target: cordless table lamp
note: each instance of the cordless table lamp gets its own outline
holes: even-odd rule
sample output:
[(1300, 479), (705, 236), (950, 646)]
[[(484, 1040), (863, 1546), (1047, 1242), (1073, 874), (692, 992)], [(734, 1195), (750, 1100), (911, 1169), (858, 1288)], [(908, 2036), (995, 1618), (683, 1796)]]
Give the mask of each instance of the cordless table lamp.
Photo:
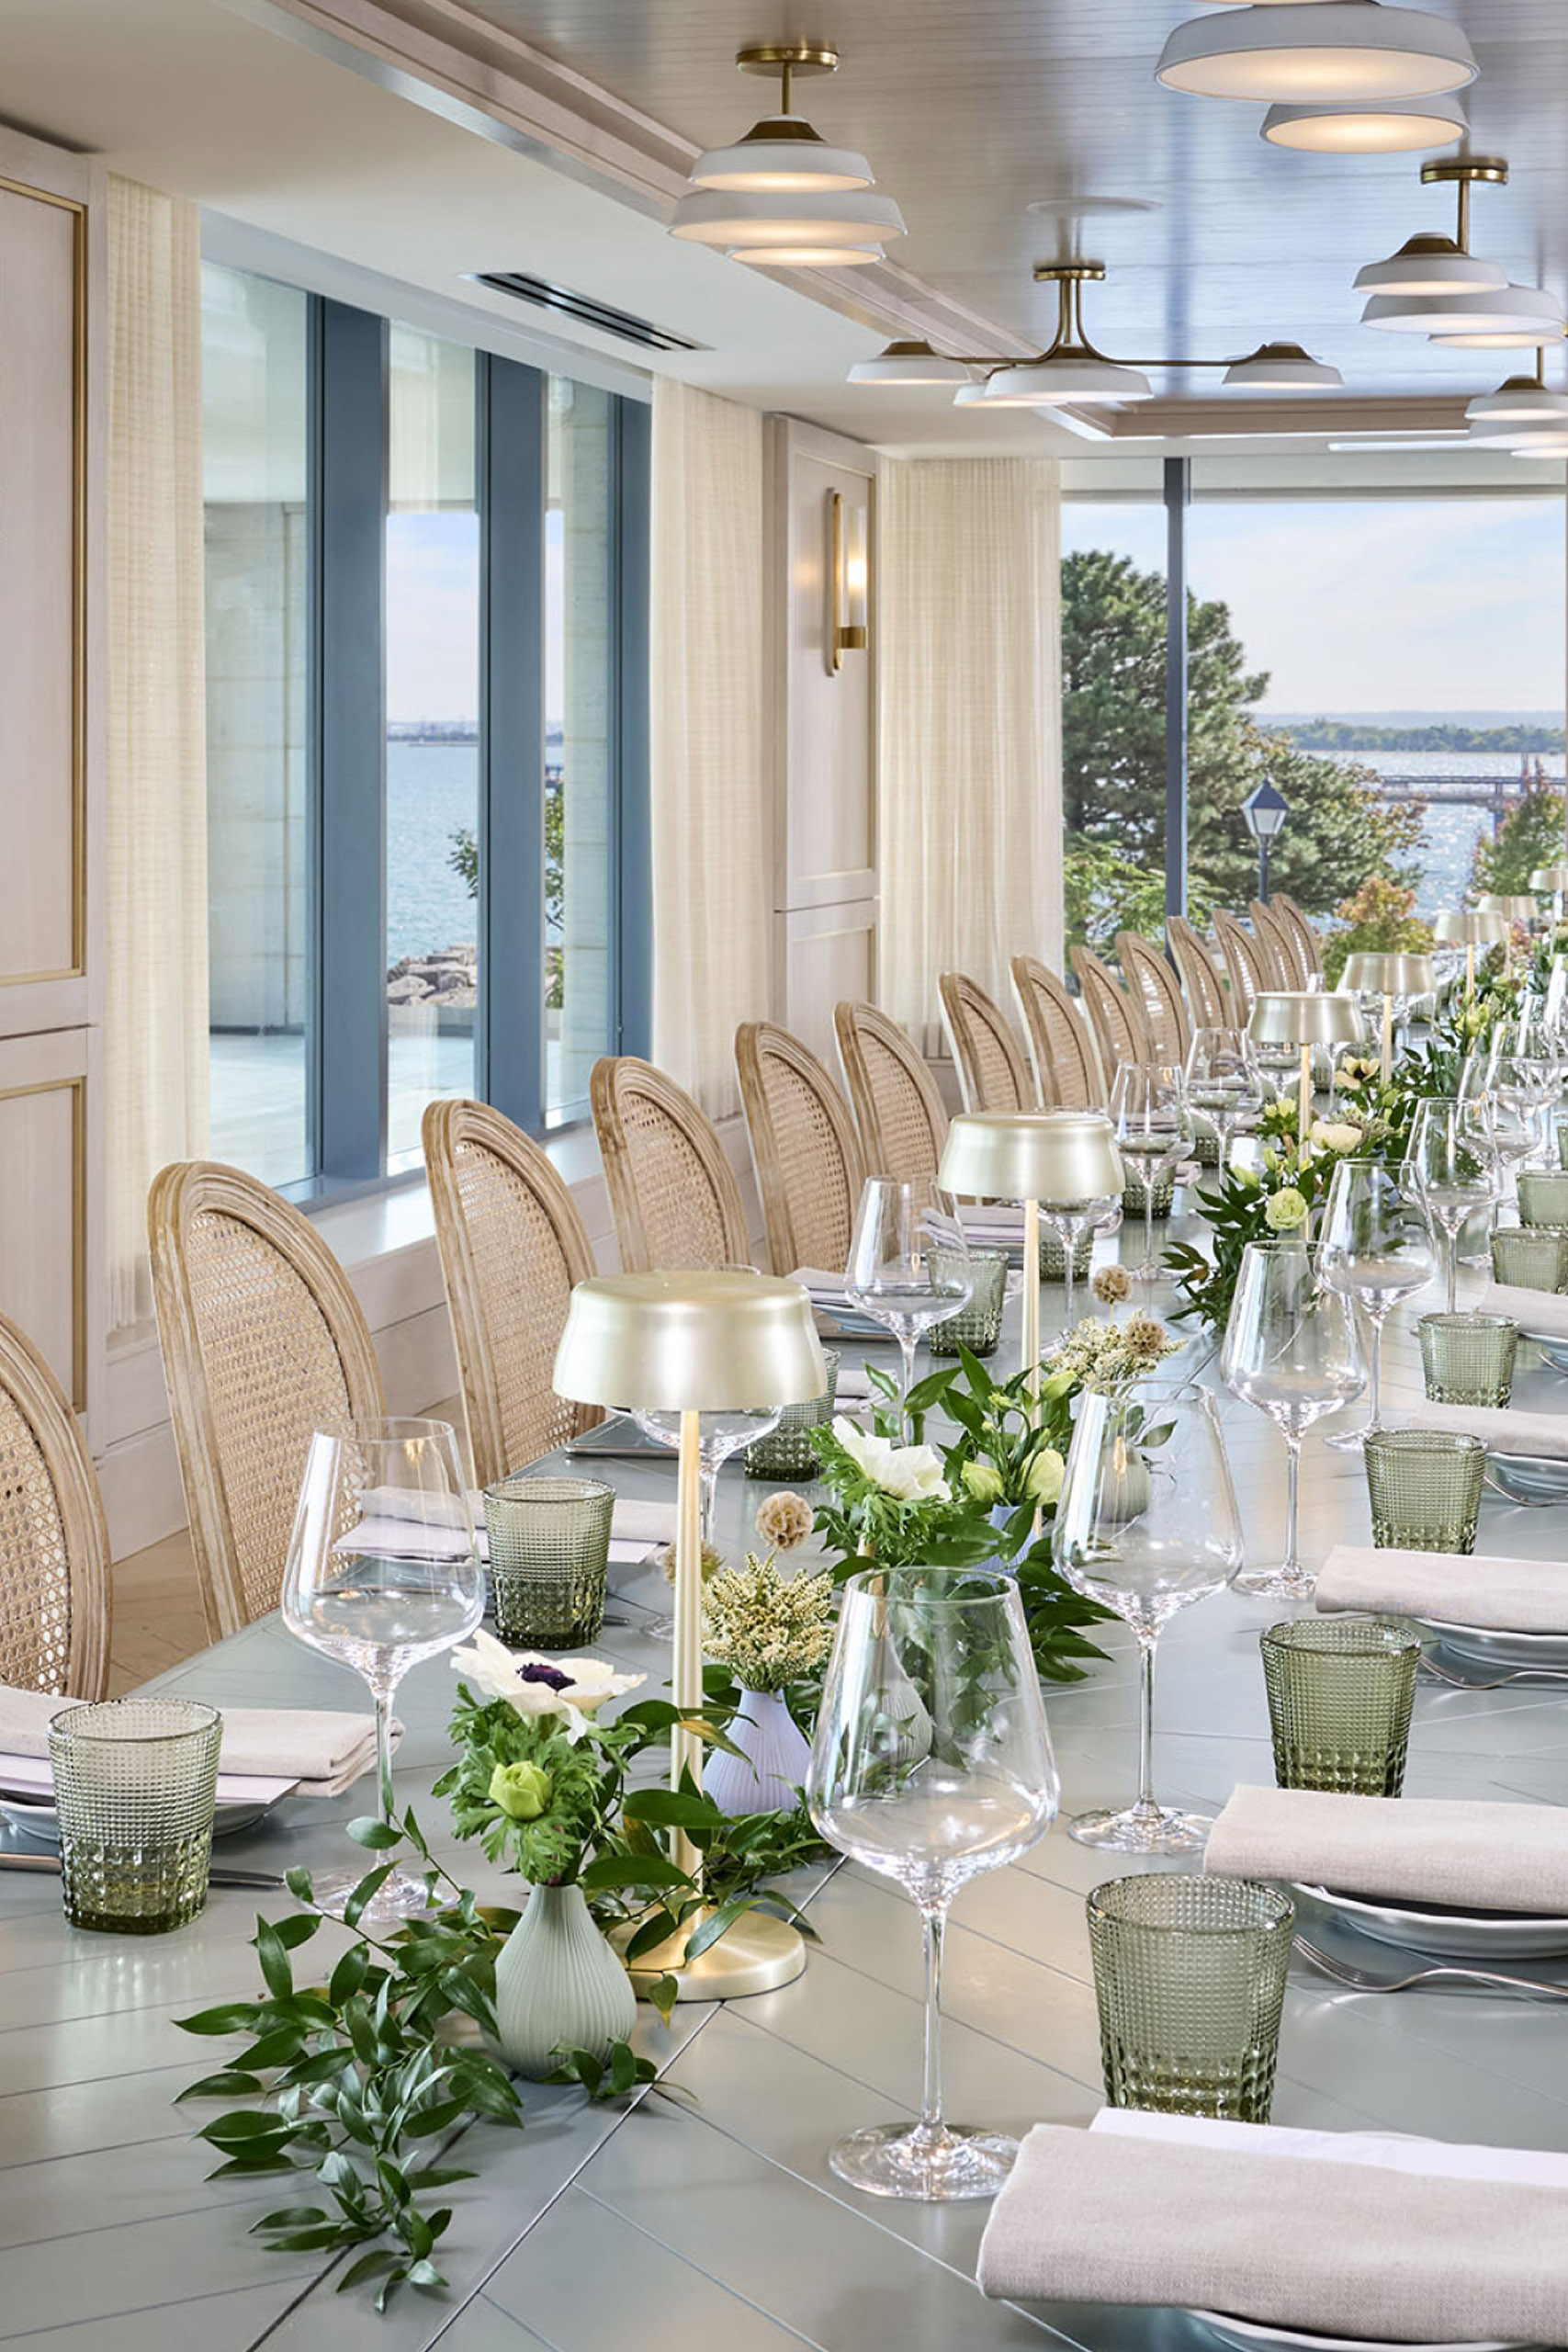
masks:
[(1407, 1018), (1410, 1000), (1433, 993), (1437, 984), (1430, 956), (1424, 953), (1360, 951), (1348, 956), (1340, 982), (1341, 989), (1367, 994), (1381, 994), (1382, 1000), (1381, 1075), (1386, 1084), (1392, 1074), (1394, 1020)]
[(1509, 927), (1503, 915), (1487, 911), (1461, 910), (1437, 914), (1431, 926), (1437, 942), (1465, 947), (1467, 993), (1473, 994), (1476, 949), (1508, 940)]
[(1314, 1047), (1361, 1043), (1361, 1023), (1358, 1007), (1348, 997), (1326, 991), (1263, 992), (1256, 998), (1247, 1032), (1256, 1044), (1293, 1045), (1300, 1048), (1299, 1102), (1299, 1145), (1303, 1153), (1308, 1147), (1313, 1097), (1312, 1057)]

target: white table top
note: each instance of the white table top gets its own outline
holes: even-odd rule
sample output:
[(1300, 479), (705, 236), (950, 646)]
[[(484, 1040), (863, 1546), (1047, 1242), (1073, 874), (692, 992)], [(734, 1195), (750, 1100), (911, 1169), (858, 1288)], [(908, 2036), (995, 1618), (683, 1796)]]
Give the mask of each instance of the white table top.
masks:
[[(920, 2077), (920, 1951), (914, 1911), (887, 1885), (847, 1865), (815, 1874), (811, 1913), (823, 1940), (796, 1984), (725, 2008), (679, 2009), (669, 2035), (645, 2009), (638, 2037), (696, 2103), (648, 2099), (630, 2111), (588, 2108), (580, 2092), (525, 2086), (526, 2131), (475, 2130), (443, 2256), (450, 2296), (406, 2295), (379, 2321), (358, 2293), (338, 2298), (321, 2257), (262, 2252), (246, 2222), (291, 2194), (288, 2180), (209, 2184), (209, 2152), (188, 2136), (200, 2114), (171, 2102), (228, 2047), (179, 2034), (176, 2017), (253, 1988), (253, 1913), (281, 1916), (289, 1899), (219, 1890), (192, 1928), (145, 1943), (72, 1931), (62, 1922), (56, 1882), (15, 1874), (0, 1879), (0, 2337), (68, 2352), (355, 2352), (442, 2346), (442, 2352), (685, 2352), (702, 2341), (736, 2352), (950, 2352), (1067, 2343), (1102, 2352), (1197, 2352), (1208, 2333), (1178, 2314), (988, 2305), (972, 2284), (984, 2207), (926, 2208), (859, 2199), (829, 2173), (826, 2149), (847, 2128), (915, 2111)], [(1296, 1965), (1287, 1998), (1275, 2116), (1280, 2121), (1568, 2149), (1564, 2018), (1542, 2003), (1440, 1990), (1382, 1998), (1342, 1991)], [(1086, 2121), (1100, 2102), (1100, 2062), (1082, 1896), (1131, 1865), (1075, 1845), (1059, 1825), (1020, 1865), (973, 1883), (955, 1904), (946, 1987), (949, 2110), (1020, 2132), (1034, 2120)], [(1161, 1649), (1155, 1762), (1161, 1796), (1213, 1809), (1238, 1780), (1272, 1781), (1257, 1634), (1282, 1607), (1224, 1594), (1179, 1618)], [(1409, 1792), (1568, 1802), (1568, 1692), (1546, 1685), (1483, 1694), (1422, 1689), (1412, 1743)], [(1046, 1699), (1069, 1812), (1133, 1793), (1135, 1707), (1127, 1638), (1112, 1627), (1115, 1663)], [(352, 1681), (267, 1620), (163, 1679), (159, 1687), (229, 1702), (351, 1705)], [(1278, 1555), (1284, 1494), (1280, 1441), (1250, 1409), (1224, 1400), (1251, 1559)], [(286, 1804), (274, 1826), (222, 1842), (218, 1858), (269, 1870), (338, 1860), (332, 1823), (372, 1806), (369, 1781), (335, 1804)], [(1361, 1462), (1313, 1441), (1303, 1481), (1306, 1556), (1369, 1532)], [(399, 1791), (417, 1798), (442, 1764), (452, 1674), (437, 1661), (404, 1684)], [(668, 1658), (639, 1629), (668, 1598), (656, 1570), (618, 1571), (620, 1616), (597, 1648), (660, 1679)], [(1515, 1509), (1487, 1499), (1479, 1549), (1560, 1555), (1565, 1511)], [(1387, 1408), (1420, 1393), (1413, 1335), (1404, 1325), (1389, 1336)], [(730, 1473), (723, 1480), (729, 1549), (770, 1488)], [(615, 1465), (609, 1473), (629, 1492), (671, 1494), (673, 1470)], [(1568, 1388), (1533, 1374), (1517, 1401), (1568, 1404)], [(475, 1848), (458, 1866), (467, 1883), (504, 1894)]]

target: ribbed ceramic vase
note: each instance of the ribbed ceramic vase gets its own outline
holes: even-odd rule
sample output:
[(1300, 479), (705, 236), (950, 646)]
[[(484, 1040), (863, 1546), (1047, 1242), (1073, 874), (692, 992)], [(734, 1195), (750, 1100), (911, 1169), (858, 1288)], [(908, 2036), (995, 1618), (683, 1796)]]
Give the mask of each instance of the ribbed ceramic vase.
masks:
[(728, 1727), (728, 1736), (742, 1754), (735, 1757), (716, 1749), (704, 1767), (704, 1791), (728, 1815), (793, 1810), (798, 1801), (796, 1792), (804, 1781), (810, 1754), (809, 1743), (791, 1716), (782, 1693), (742, 1691), (740, 1710)]
[(494, 2006), (498, 2030), (496, 2053), (503, 2063), (530, 2079), (545, 2079), (555, 2070), (561, 2046), (604, 2054), (612, 2042), (628, 2039), (636, 2022), (637, 1998), (624, 1965), (593, 1922), (581, 1886), (536, 1886), (497, 1960)]

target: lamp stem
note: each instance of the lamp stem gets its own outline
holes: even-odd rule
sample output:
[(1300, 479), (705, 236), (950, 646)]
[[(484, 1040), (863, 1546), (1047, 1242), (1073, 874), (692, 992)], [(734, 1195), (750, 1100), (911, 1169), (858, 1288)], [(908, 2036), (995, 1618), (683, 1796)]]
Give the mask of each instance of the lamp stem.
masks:
[(1300, 1048), (1299, 1110), (1299, 1128), (1298, 1144), (1301, 1154), (1304, 1156), (1307, 1148), (1313, 1098), (1312, 1066), (1312, 1046), (1304, 1042)]
[[(683, 1408), (680, 1416), (674, 1600), (673, 1696), (684, 1714), (700, 1713), (703, 1700), (702, 1640), (701, 1427), (699, 1411)], [(702, 1743), (696, 1735), (676, 1727), (671, 1733), (671, 1786), (678, 1789), (686, 1772), (700, 1789), (702, 1778)], [(700, 1867), (700, 1853), (684, 1832), (676, 1829), (672, 1840), (672, 1858), (680, 1868), (695, 1876)]]
[(1381, 1057), (1381, 1077), (1385, 1087), (1391, 1080), (1393, 1063), (1393, 1021), (1392, 995), (1385, 990), (1383, 995)]
[(1023, 1204), (1022, 1367), (1031, 1398), (1039, 1398), (1041, 1340), (1040, 1320), (1040, 1226), (1038, 1200), (1030, 1197)]
[(1467, 996), (1473, 998), (1474, 990), (1475, 967), (1475, 950), (1473, 941), (1468, 941), (1466, 948), (1466, 963)]

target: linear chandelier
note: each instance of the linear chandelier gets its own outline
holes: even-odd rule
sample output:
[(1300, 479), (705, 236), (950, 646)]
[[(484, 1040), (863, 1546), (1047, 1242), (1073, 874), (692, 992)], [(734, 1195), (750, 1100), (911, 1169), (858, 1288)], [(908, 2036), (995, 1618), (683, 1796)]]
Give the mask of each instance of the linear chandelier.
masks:
[(1464, 31), (1449, 20), (1419, 9), (1382, 5), (1382, 0), (1256, 0), (1254, 4), (1193, 18), (1170, 32), (1156, 68), (1156, 78), (1168, 86), (1191, 94), (1273, 104), (1330, 103), (1347, 98), (1395, 101), (1444, 95), (1468, 85), (1479, 72)]

